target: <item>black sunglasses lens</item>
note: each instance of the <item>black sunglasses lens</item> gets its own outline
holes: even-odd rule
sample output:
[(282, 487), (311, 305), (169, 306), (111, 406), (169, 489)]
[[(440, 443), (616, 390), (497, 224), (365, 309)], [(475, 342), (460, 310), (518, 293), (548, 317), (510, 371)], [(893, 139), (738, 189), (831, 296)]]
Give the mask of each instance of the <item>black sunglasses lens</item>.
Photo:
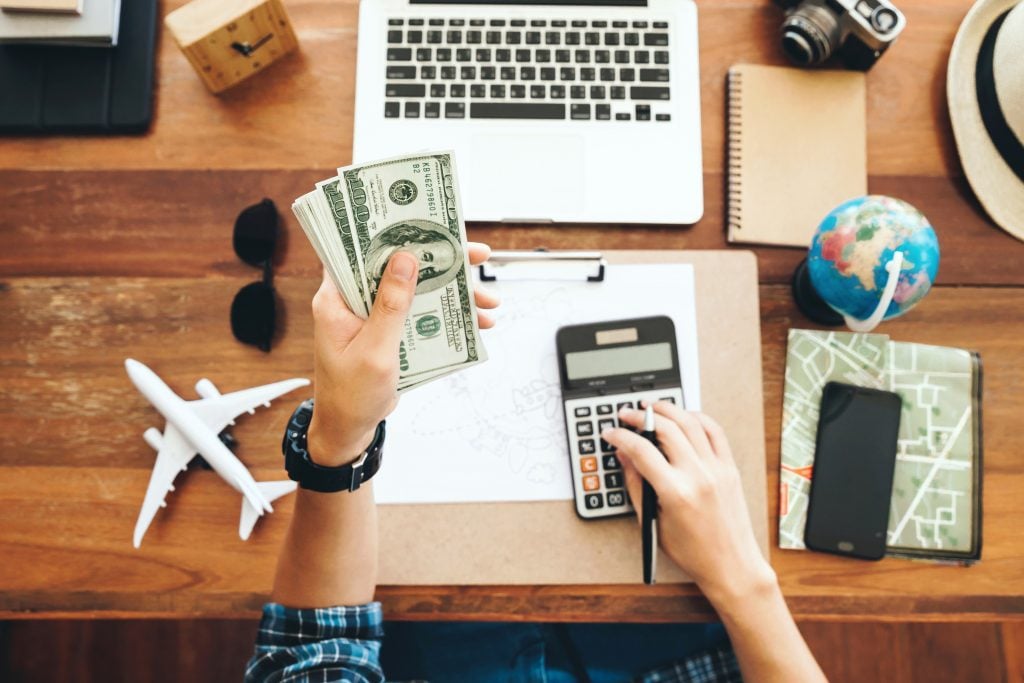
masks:
[(234, 336), (241, 342), (256, 346), (264, 351), (269, 351), (272, 338), (275, 330), (276, 310), (274, 291), (272, 287), (262, 282), (254, 282), (242, 288), (235, 296), (231, 309), (231, 325)]
[(238, 257), (251, 265), (258, 266), (271, 259), (277, 239), (278, 227), (278, 214), (275, 204), (270, 199), (264, 199), (259, 203), (246, 208), (238, 216), (235, 223), (233, 239), (234, 248)]

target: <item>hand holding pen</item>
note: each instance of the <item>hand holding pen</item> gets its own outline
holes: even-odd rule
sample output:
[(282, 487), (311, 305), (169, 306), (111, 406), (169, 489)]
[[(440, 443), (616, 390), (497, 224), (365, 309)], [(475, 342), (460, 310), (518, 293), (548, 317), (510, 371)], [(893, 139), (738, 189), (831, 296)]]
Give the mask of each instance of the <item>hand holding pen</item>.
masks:
[[(715, 421), (703, 414), (685, 411), (672, 403), (658, 402), (653, 405), (654, 430), (659, 449), (642, 435), (623, 428), (605, 430), (600, 436), (617, 448), (632, 501), (640, 503), (638, 513), (642, 521), (646, 506), (651, 512), (657, 507), (657, 540), (665, 551), (700, 587), (710, 600), (776, 580), (773, 571), (757, 545), (744, 497), (740, 478), (724, 431)], [(644, 411), (624, 409), (619, 412), (620, 423), (644, 430)], [(657, 495), (657, 503), (648, 507), (641, 491), (646, 481)]]

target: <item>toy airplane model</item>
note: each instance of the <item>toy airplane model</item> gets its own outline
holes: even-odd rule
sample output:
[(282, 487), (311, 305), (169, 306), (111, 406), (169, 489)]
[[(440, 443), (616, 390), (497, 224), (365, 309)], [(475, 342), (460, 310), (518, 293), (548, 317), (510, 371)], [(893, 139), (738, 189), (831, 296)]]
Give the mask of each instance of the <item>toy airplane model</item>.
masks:
[(297, 388), (309, 385), (309, 380), (297, 378), (222, 395), (209, 379), (200, 379), (195, 386), (200, 399), (187, 401), (179, 397), (150, 369), (139, 361), (127, 359), (125, 364), (128, 375), (136, 387), (167, 420), (163, 433), (152, 427), (144, 431), (144, 439), (158, 454), (135, 529), (133, 543), (137, 549), (157, 510), (166, 506), (165, 496), (174, 489), (173, 482), (178, 473), (185, 470), (196, 454), (202, 455), (210, 466), (242, 496), (239, 536), (247, 541), (257, 519), (267, 512), (273, 512), (272, 501), (295, 490), (296, 484), (291, 480), (256, 482), (248, 470), (217, 435), (243, 413), (254, 413), (256, 407), (270, 405), (270, 401)]

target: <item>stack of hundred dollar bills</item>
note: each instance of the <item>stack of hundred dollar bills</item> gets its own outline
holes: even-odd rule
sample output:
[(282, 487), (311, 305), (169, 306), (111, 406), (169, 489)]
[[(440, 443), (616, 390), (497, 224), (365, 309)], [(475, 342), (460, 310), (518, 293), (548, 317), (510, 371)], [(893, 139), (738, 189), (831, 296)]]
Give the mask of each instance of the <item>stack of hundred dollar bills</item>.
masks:
[(367, 318), (389, 259), (397, 251), (406, 251), (418, 257), (419, 269), (415, 297), (406, 323), (399, 352), (400, 392), (485, 361), (487, 356), (480, 337), (468, 260), (467, 244), (453, 155), (449, 152), (413, 155), (339, 169), (337, 176), (317, 183), (315, 190), (296, 199), (292, 208), (304, 231), (351, 311), (363, 319)]

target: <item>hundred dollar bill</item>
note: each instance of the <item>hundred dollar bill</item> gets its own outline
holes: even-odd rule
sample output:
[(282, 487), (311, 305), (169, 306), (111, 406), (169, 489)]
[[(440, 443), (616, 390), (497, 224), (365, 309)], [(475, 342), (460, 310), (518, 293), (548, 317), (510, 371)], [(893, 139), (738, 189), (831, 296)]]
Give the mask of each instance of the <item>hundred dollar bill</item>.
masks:
[(362, 274), (361, 255), (355, 251), (346, 196), (340, 188), (340, 178), (336, 177), (317, 184), (317, 188), (322, 194), (322, 209), (326, 211), (332, 225), (336, 228), (338, 240), (332, 242), (341, 248), (340, 259), (336, 253), (335, 264), (341, 269), (343, 278), (351, 283), (356, 301), (350, 301), (350, 308), (364, 319), (368, 314), (371, 302)]
[(342, 256), (341, 239), (333, 231), (335, 221), (321, 190), (315, 190), (295, 200), (292, 209), (311, 244), (324, 265), (326, 271), (352, 311), (365, 318), (367, 313), (361, 292), (357, 287), (357, 283), (350, 272), (342, 266), (345, 260)]
[(339, 169), (346, 209), (350, 217), (352, 246), (346, 245), (346, 258), (353, 273), (360, 272), (368, 306), (372, 305), (385, 269), (392, 254), (400, 250), (410, 252), (419, 259), (419, 272), (415, 297), (407, 320), (399, 354), (400, 388), (406, 388), (486, 360), (486, 352), (481, 342), (469, 270), (466, 234), (457, 193), (457, 178), (452, 153), (431, 153), (404, 157)]
[(414, 254), (421, 262), (417, 291), (405, 328), (397, 362), (400, 368), (399, 391), (404, 391), (487, 359), (481, 341), (470, 283), (465, 227), (462, 221), (454, 162), (449, 152), (413, 156), (339, 169), (339, 176), (316, 183), (316, 189), (296, 199), (292, 208), (303, 230), (346, 303), (355, 314), (366, 319), (371, 308), (386, 264), (395, 251), (403, 250)]

